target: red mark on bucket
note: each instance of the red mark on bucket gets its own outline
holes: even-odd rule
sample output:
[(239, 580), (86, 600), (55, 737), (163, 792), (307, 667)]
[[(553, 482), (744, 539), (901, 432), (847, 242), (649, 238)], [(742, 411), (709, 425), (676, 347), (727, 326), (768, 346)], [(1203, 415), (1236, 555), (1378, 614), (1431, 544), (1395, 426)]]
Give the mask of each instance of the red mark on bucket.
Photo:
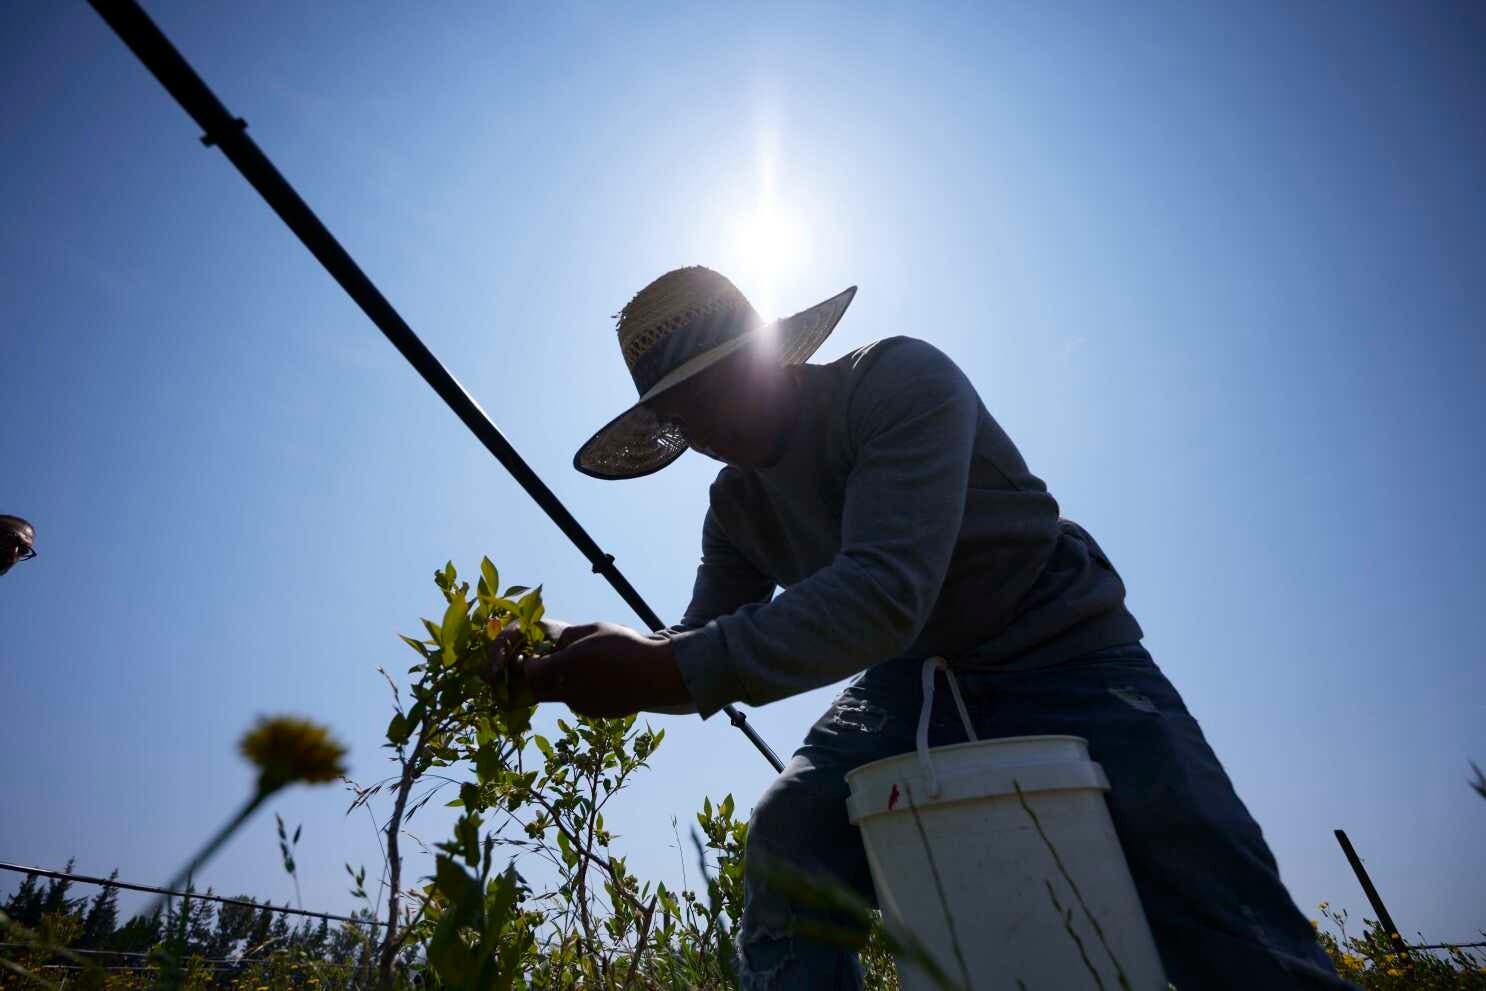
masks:
[(900, 796), (898, 785), (895, 783), (892, 787), (890, 793), (887, 807), (889, 811), (893, 810)]

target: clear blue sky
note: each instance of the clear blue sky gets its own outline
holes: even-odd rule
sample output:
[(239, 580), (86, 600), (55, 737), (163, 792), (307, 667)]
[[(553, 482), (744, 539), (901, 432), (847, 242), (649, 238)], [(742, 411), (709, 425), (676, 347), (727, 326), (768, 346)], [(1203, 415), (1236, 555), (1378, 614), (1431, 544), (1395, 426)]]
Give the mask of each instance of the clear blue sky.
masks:
[[(626, 6), (201, 4), (154, 0), (149, 10), (371, 276), (665, 617), (678, 617), (688, 596), (711, 463), (694, 454), (647, 480), (601, 484), (570, 469), (573, 449), (632, 398), (609, 318), (648, 279), (684, 263), (728, 271), (769, 315), (786, 315), (856, 283), (858, 300), (819, 358), (895, 333), (929, 339), (959, 362), (1069, 515), (1091, 528), (1122, 570), (1149, 646), (1183, 693), (1268, 837), (1298, 904), (1365, 905), (1330, 831), (1347, 827), (1403, 930), (1459, 940), (1486, 926), (1486, 804), (1468, 790), (1469, 760), (1486, 761), (1481, 500), (1486, 248), (1483, 16), (1473, 5), (1159, 5)], [(300, 710), (328, 722), (350, 743), (355, 777), (380, 776), (389, 698), (374, 668), (408, 661), (395, 635), (438, 607), (432, 569), (489, 554), (512, 582), (545, 583), (554, 616), (633, 622), (625, 607), (413, 373), (149, 75), (83, 4), (6, 4), (0, 15), (0, 508), (35, 520), (41, 556), (0, 580), (0, 858), (159, 881), (242, 800), (251, 777), (233, 747), (256, 713)], [(771, 772), (724, 719), (658, 717), (668, 741), (611, 821), (641, 876), (678, 877), (669, 821), (730, 790), (747, 810)], [(332, 788), (288, 792), (272, 806), (305, 829), (299, 856), (307, 906), (349, 909), (342, 864), (377, 860), (370, 825)], [(288, 898), (267, 812), (200, 879), (219, 890)], [(753, 721), (778, 750), (789, 752), (830, 698), (825, 689), (755, 711)]]

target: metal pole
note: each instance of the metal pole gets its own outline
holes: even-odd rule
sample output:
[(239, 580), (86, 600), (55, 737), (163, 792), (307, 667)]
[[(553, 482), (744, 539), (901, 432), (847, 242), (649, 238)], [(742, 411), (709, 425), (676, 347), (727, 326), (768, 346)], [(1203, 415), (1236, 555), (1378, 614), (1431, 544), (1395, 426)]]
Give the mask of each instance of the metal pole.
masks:
[[(220, 150), (416, 370), (591, 563), (594, 573), (603, 575), (652, 631), (665, 625), (601, 549), (510, 444), (475, 401), (433, 355), (246, 132), (246, 121), (232, 115), (134, 0), (88, 0), (92, 7), (203, 130), (202, 143)], [(733, 705), (723, 710), (778, 772), (783, 763)]]
[(1379, 923), (1385, 927), (1385, 931), (1398, 954), (1411, 964), (1408, 948), (1404, 943), (1388, 911), (1345, 832), (1341, 829), (1335, 829), (1334, 834), (1357, 877), (1377, 916)]

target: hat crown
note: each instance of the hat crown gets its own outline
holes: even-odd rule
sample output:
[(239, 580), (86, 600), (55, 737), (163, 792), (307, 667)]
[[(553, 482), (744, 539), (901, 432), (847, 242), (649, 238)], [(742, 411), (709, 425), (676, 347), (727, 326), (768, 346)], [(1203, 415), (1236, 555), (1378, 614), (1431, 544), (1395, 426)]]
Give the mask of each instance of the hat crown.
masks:
[(664, 375), (695, 356), (761, 326), (762, 320), (742, 292), (725, 276), (701, 265), (674, 270), (662, 275), (636, 294), (617, 316), (617, 333), (622, 353), (640, 394), (644, 394)]

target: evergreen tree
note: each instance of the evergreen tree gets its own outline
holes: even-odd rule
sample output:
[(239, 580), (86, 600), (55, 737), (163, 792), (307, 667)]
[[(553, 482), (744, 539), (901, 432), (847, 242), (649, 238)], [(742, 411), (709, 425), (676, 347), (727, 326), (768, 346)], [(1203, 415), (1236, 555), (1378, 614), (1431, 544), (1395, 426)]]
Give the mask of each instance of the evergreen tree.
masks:
[(346, 922), (341, 924), (332, 937), (327, 955), (329, 959), (335, 962), (348, 962), (354, 959), (359, 947), (364, 940), (363, 932), (360, 926), (353, 923)]
[(290, 931), (287, 918), (282, 912), (275, 916), (270, 932), (275, 941), (273, 949), (277, 950), (286, 948)]
[(188, 948), (188, 923), (194, 911), (192, 895), (194, 891), (192, 882), (188, 881), (178, 910), (174, 908), (167, 896), (165, 936), (160, 946), (160, 961), (161, 965), (158, 982), (161, 988), (179, 988), (184, 986)]
[(163, 926), (161, 917), (158, 911), (148, 916), (138, 915), (131, 917), (125, 925), (117, 929), (108, 941), (107, 948), (124, 952), (145, 952), (160, 942), (163, 934)]
[(354, 965), (360, 970), (370, 966), (375, 929), (368, 923), (375, 918), (370, 910), (363, 908), (351, 913), (357, 922), (342, 923), (332, 937), (327, 958), (334, 962)]
[[(162, 923), (162, 931), (167, 934), (172, 932), (176, 929), (180, 911), (180, 904), (174, 896), (166, 896), (164, 900), (164, 909)], [(190, 887), (188, 883), (186, 896), (184, 900), (188, 906)]]
[(288, 947), (295, 949), (305, 949), (312, 935), (312, 926), (308, 918), (300, 917), (301, 921), (290, 932), (287, 942)]
[(42, 915), (43, 896), (38, 876), (28, 873), (17, 891), (7, 902), (4, 907), (6, 914), (16, 922), (34, 930), (38, 926)]
[[(79, 945), (85, 948), (102, 948), (113, 934), (118, 921), (117, 904), (117, 889), (112, 885), (105, 885), (94, 898), (85, 915)], [(116, 879), (118, 872), (115, 868), (110, 875), (109, 881)]]
[[(82, 899), (73, 900), (67, 897), (72, 885), (71, 879), (66, 877), (52, 879), (49, 883), (42, 901), (41, 915), (54, 914), (69, 915)], [(76, 859), (70, 857), (64, 869), (64, 874), (70, 875)]]
[(265, 905), (258, 914), (248, 935), (245, 951), (257, 953), (270, 938), (273, 916), (269, 905)]
[(183, 917), (190, 912), (191, 898), (191, 887), (188, 882), (185, 896), (179, 899), (172, 896), (166, 896), (162, 924), (162, 941), (168, 943), (173, 941), (178, 933), (183, 933)]
[[(214, 938), (216, 926), (216, 903), (203, 899), (197, 899), (187, 918), (187, 934), (188, 951), (206, 956)], [(213, 889), (208, 887), (207, 895), (213, 894)]]
[[(252, 906), (227, 903), (218, 906), (216, 929), (208, 956), (214, 958), (222, 958), (232, 955), (238, 948), (239, 942), (245, 940), (253, 930), (256, 912)], [(253, 901), (248, 895), (239, 895), (240, 900)]]
[(196, 895), (193, 882), (189, 879), (179, 900), (167, 896), (162, 938), (168, 945), (169, 952), (175, 955), (181, 963), (194, 954), (202, 954), (206, 945), (211, 941), (215, 920), (214, 903), (205, 901)]
[(314, 957), (319, 958), (323, 956), (329, 942), (329, 935), (328, 920), (322, 918), (307, 942), (307, 950)]

